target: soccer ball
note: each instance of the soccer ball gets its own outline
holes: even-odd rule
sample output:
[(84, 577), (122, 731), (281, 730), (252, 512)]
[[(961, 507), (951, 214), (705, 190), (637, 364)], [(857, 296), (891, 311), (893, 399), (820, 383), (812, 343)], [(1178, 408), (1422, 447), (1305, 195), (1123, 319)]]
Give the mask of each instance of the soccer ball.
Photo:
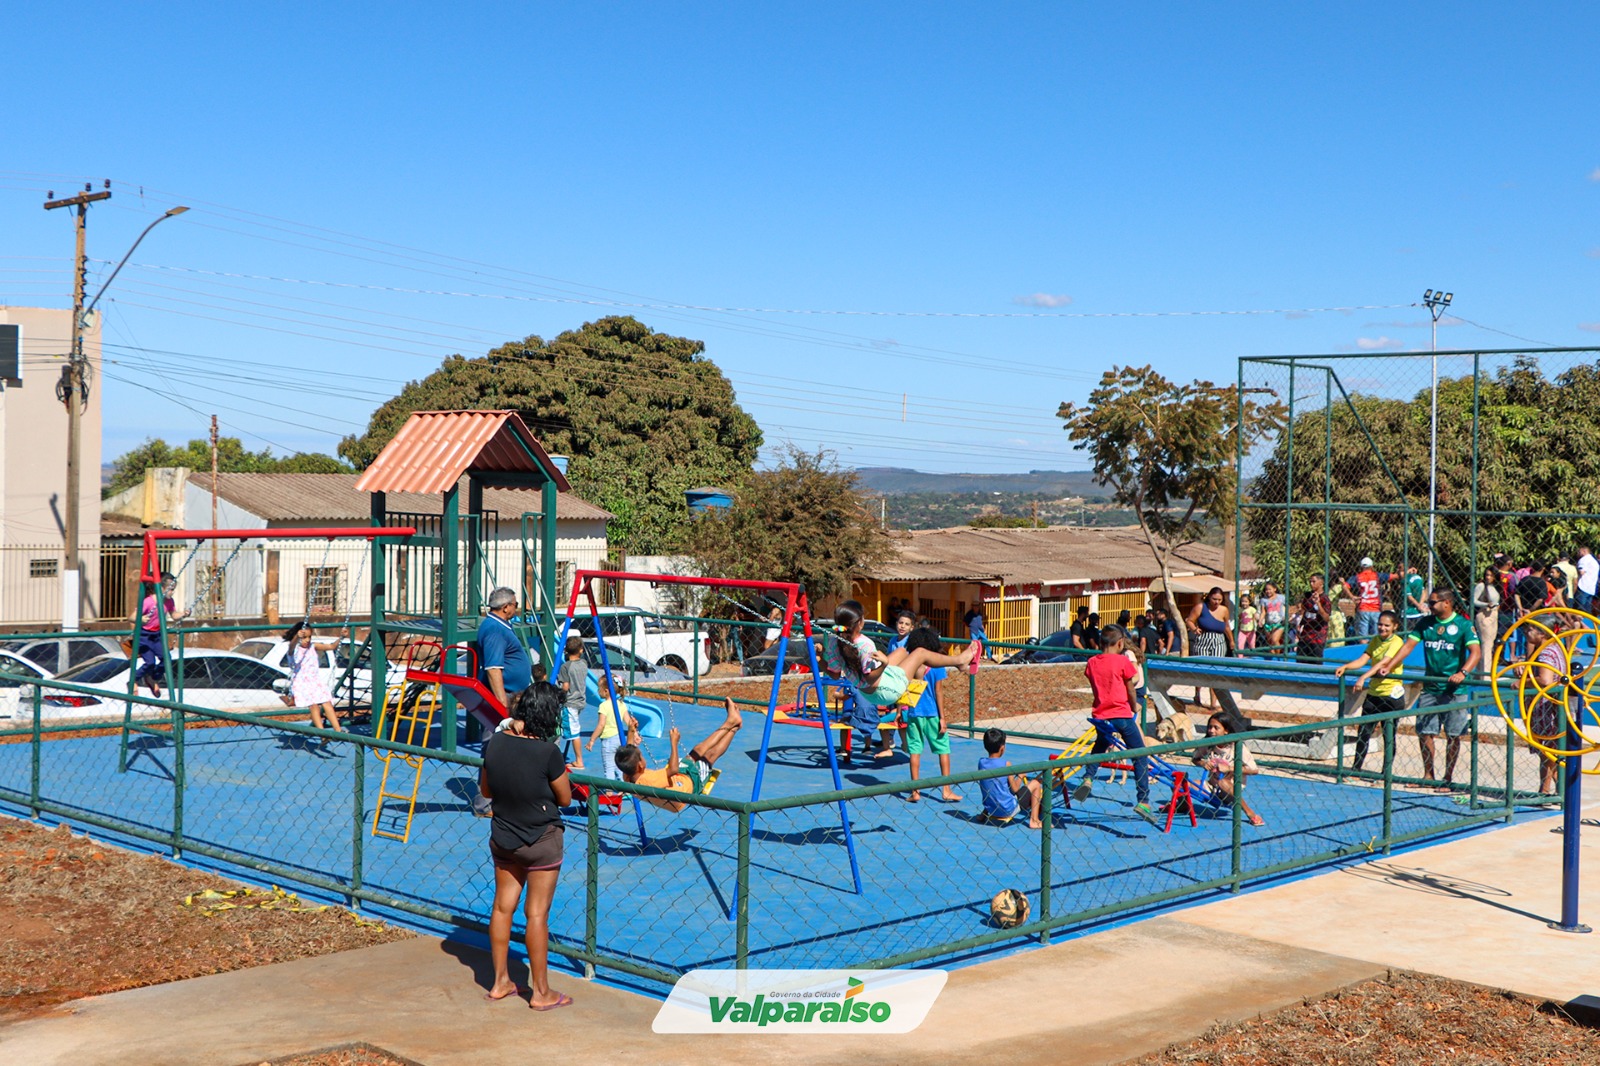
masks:
[(991, 921), (995, 926), (1005, 929), (1014, 928), (1027, 922), (1031, 910), (1027, 896), (1018, 889), (1009, 888), (1001, 891), (994, 896), (991, 902)]

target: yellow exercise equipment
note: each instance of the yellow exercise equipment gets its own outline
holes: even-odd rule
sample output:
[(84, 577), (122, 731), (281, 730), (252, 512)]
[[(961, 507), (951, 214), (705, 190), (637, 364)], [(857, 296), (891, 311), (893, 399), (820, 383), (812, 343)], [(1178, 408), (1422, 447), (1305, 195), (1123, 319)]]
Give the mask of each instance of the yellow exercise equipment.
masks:
[[(1586, 728), (1600, 725), (1594, 703), (1600, 696), (1594, 691), (1600, 683), (1600, 617), (1570, 608), (1541, 608), (1522, 617), (1507, 631), (1507, 638), (1496, 652), (1491, 679), (1496, 708), (1506, 721), (1508, 730), (1536, 750), (1554, 759), (1586, 756), (1600, 751), (1600, 742)], [(1556, 731), (1548, 735), (1533, 731), (1532, 713), (1542, 700), (1562, 710)], [(1515, 642), (1510, 637), (1525, 627), (1530, 656), (1515, 660), (1507, 654)], [(1559, 666), (1540, 660), (1550, 650), (1559, 650)], [(1554, 671), (1555, 679), (1546, 685), (1539, 682), (1539, 671)], [(1508, 688), (1516, 694), (1516, 714), (1507, 706)], [(1582, 771), (1591, 774), (1600, 773), (1599, 765)], [(1579, 738), (1575, 744), (1569, 742), (1574, 734)]]

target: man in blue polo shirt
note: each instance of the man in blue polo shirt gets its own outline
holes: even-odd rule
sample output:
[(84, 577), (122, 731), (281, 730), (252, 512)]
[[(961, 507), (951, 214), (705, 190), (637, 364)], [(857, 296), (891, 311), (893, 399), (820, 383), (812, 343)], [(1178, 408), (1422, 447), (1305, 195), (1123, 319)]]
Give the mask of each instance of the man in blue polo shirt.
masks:
[(531, 662), (529, 654), (512, 627), (510, 619), (516, 615), (517, 603), (516, 593), (510, 588), (502, 587), (492, 590), (487, 601), (488, 612), (478, 627), (476, 638), (479, 648), (481, 677), (504, 709), (509, 710), (513, 699), (531, 684)]

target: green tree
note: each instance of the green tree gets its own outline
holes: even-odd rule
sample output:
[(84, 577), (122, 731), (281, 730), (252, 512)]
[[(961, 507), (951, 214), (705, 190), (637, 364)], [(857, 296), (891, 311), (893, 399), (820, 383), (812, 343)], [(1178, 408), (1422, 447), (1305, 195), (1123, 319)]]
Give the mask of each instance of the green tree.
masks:
[[(1114, 501), (1132, 509), (1166, 588), (1171, 551), (1203, 537), (1205, 516), (1227, 522), (1238, 493), (1235, 463), (1241, 428), (1247, 446), (1277, 435), (1287, 418), (1286, 406), (1274, 396), (1259, 398), (1255, 389), (1244, 398), (1242, 424), (1238, 416), (1240, 397), (1237, 386), (1218, 386), (1206, 380), (1177, 385), (1147, 366), (1114, 368), (1106, 372), (1084, 406), (1062, 402), (1057, 413), (1076, 448), (1089, 453), (1097, 479), (1112, 489)], [(1170, 612), (1176, 616), (1176, 602), (1168, 589), (1164, 594)]]
[(570, 456), (569, 479), (579, 494), (617, 515), (608, 532), (612, 543), (630, 552), (649, 554), (675, 550), (689, 518), (683, 490), (705, 484), (731, 484), (748, 475), (763, 440), (758, 426), (736, 401), (731, 383), (705, 355), (703, 342), (655, 332), (631, 317), (606, 317), (547, 341), (535, 336), (495, 348), (482, 358), (450, 357), (433, 375), (411, 382), (373, 414), (366, 432), (343, 440), (338, 453), (361, 469), (369, 465), (414, 410), (516, 410), (549, 451)]
[(1032, 517), (991, 513), (976, 516), (967, 524), (973, 528), (1031, 528), (1039, 525)]
[[(211, 453), (209, 440), (195, 439), (180, 447), (169, 446), (162, 438), (150, 438), (113, 461), (112, 477), (104, 492), (107, 497), (142, 483), (146, 469), (157, 467), (186, 467), (198, 471), (210, 471)], [(299, 453), (283, 458), (276, 457), (268, 450), (253, 452), (246, 449), (238, 437), (220, 437), (217, 446), (218, 472), (303, 473), (350, 473), (353, 468), (333, 457), (316, 453)]]
[[(1441, 512), (1435, 523), (1435, 581), (1466, 595), (1493, 553), (1507, 551), (1520, 560), (1548, 559), (1600, 534), (1600, 520), (1549, 516), (1600, 512), (1582, 487), (1600, 483), (1600, 363), (1579, 364), (1550, 379), (1532, 357), (1524, 357), (1478, 381), (1477, 492), (1473, 495), (1473, 377), (1440, 378), (1438, 396), (1437, 499)], [(1428, 570), (1427, 521), (1429, 491), (1431, 390), (1424, 388), (1407, 400), (1355, 394), (1348, 404), (1336, 401), (1330, 413), (1319, 407), (1295, 416), (1292, 472), (1287, 435), (1279, 440), (1250, 487), (1249, 498), (1264, 503), (1335, 504), (1331, 511), (1295, 511), (1286, 531), (1284, 511), (1247, 508), (1244, 533), (1263, 572), (1284, 576), (1297, 589), (1312, 572), (1344, 573), (1369, 554), (1384, 568)], [(1292, 565), (1284, 566), (1287, 531)]]
[(698, 574), (748, 580), (791, 581), (802, 584), (813, 602), (824, 597), (849, 595), (852, 575), (879, 566), (894, 555), (892, 544), (857, 488), (856, 471), (841, 468), (829, 452), (810, 453), (790, 447), (777, 467), (752, 473), (734, 488), (734, 504), (726, 510), (707, 512), (696, 518), (685, 537), (685, 548)]

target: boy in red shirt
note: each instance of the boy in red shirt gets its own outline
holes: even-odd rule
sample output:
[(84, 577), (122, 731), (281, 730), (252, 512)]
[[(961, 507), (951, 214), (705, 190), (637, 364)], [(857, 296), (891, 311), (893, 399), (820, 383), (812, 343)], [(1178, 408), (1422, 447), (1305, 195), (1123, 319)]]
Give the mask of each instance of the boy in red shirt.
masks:
[(1371, 637), (1377, 634), (1379, 616), (1382, 609), (1382, 586), (1387, 582), (1400, 580), (1403, 575), (1396, 572), (1381, 573), (1374, 568), (1374, 561), (1369, 557), (1363, 557), (1360, 561), (1360, 570), (1343, 584), (1351, 597), (1357, 600), (1355, 636), (1360, 637)]
[[(1092, 723), (1098, 733), (1091, 753), (1098, 754), (1111, 750), (1113, 736), (1120, 737), (1124, 747), (1131, 752), (1146, 746), (1134, 715), (1137, 669), (1123, 653), (1127, 636), (1120, 626), (1108, 625), (1101, 632), (1101, 653), (1088, 660), (1085, 670), (1093, 693)], [(1132, 758), (1136, 785), (1136, 814), (1155, 825), (1157, 818), (1149, 803), (1149, 780), (1148, 757), (1136, 756)], [(1100, 764), (1089, 764), (1084, 767), (1085, 777), (1073, 793), (1073, 799), (1079, 803), (1089, 798)]]

